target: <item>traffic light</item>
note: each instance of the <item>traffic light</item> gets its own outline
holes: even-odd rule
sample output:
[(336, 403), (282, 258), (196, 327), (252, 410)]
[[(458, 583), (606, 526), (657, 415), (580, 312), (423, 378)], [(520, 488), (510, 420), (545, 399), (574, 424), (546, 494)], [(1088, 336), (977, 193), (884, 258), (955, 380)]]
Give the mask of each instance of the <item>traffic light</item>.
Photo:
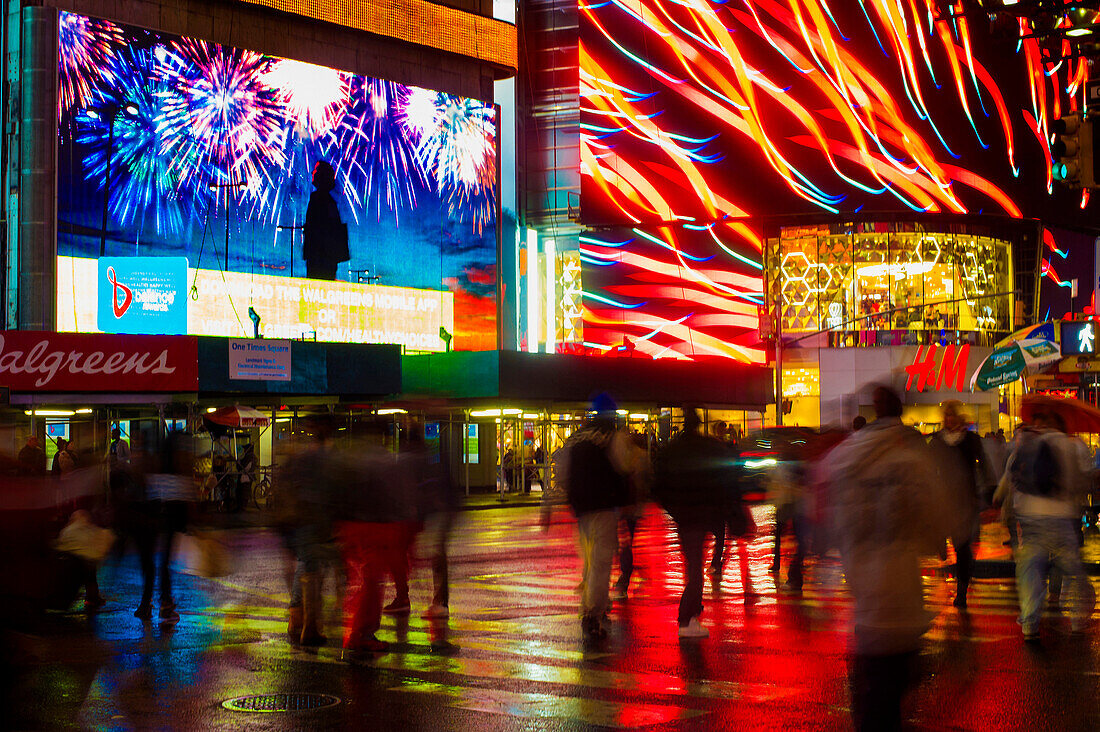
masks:
[(1097, 188), (1094, 175), (1093, 144), (1093, 120), (1083, 117), (1078, 113), (1073, 113), (1055, 121), (1052, 126), (1056, 139), (1051, 149), (1053, 160), (1053, 176), (1055, 180), (1074, 188)]

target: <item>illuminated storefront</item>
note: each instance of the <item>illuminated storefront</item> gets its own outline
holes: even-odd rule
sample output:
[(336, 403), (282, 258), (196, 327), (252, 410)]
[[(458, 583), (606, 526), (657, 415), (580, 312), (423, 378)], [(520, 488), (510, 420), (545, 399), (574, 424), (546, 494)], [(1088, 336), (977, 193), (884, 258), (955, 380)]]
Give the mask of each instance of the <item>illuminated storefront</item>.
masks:
[(960, 227), (944, 232), (909, 223), (869, 224), (838, 224), (780, 228), (778, 236), (768, 239), (764, 255), (769, 283), (769, 312), (778, 312), (781, 332), (789, 337), (827, 331), (830, 347), (912, 345), (944, 341), (991, 345), (1011, 330), (1014, 311), (1012, 243), (1006, 239)]

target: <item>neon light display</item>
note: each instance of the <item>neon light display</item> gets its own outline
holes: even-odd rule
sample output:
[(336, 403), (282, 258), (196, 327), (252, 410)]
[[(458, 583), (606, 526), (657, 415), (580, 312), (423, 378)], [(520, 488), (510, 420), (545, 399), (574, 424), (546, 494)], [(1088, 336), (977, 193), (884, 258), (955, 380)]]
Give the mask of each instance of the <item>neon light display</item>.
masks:
[[(749, 0), (733, 3), (581, 1), (580, 84), (581, 103), (582, 217), (590, 224), (715, 220), (820, 211), (838, 213), (869, 210), (1024, 215), (1022, 201), (1033, 203), (1051, 189), (1050, 122), (1076, 107), (1073, 96), (1089, 76), (1086, 61), (1045, 68), (1035, 37), (995, 47), (983, 28), (981, 33), (943, 2), (874, 0), (832, 5), (822, 0)], [(1081, 195), (1068, 191), (1060, 197), (1072, 208)]]
[[(189, 266), (188, 296), (193, 304), (215, 298), (219, 319), (240, 324), (231, 335), (252, 336), (251, 322), (240, 317), (263, 287), (240, 288), (236, 280), (303, 278), (306, 273), (301, 236), (315, 162), (325, 160), (335, 168), (337, 184), (333, 194), (347, 228), (350, 258), (338, 271), (343, 289), (367, 288), (370, 283), (420, 291), (425, 299), (439, 302), (443, 293), (454, 305), (453, 344), (458, 349), (495, 348), (497, 187), (496, 113), (493, 104), (252, 52), (64, 13), (60, 14), (58, 255), (79, 260), (100, 256), (185, 256)], [(74, 296), (58, 307), (58, 328), (95, 328), (74, 314)], [(445, 344), (435, 335), (423, 350), (443, 350)], [(372, 329), (348, 328), (341, 332), (359, 334)], [(191, 312), (191, 332), (199, 332)]]
[[(867, 217), (877, 211), (1048, 217), (1083, 223), (1088, 196), (1053, 187), (1050, 145), (1052, 120), (1075, 109), (1090, 72), (1086, 61), (1048, 65), (1026, 19), (1012, 25), (1009, 38), (993, 39), (984, 15), (964, 16), (961, 3), (879, 0), (840, 4), (819, 0), (745, 0), (741, 2), (580, 0), (581, 220), (591, 226), (668, 227), (717, 225), (743, 244), (748, 257), (759, 263), (761, 216), (826, 213)], [(586, 316), (584, 340), (611, 347), (615, 341), (594, 309), (598, 297), (620, 302), (588, 281), (611, 282), (588, 257), (585, 261)], [(1057, 281), (1054, 266), (1044, 258), (1042, 274)], [(642, 301), (653, 294), (644, 288), (633, 290)]]
[(748, 362), (762, 362), (765, 356), (758, 339), (758, 307), (763, 301), (763, 280), (756, 244), (739, 229), (726, 223), (706, 226), (677, 226), (609, 230), (580, 236), (580, 254), (584, 271), (584, 345), (593, 352), (659, 358), (726, 357)]

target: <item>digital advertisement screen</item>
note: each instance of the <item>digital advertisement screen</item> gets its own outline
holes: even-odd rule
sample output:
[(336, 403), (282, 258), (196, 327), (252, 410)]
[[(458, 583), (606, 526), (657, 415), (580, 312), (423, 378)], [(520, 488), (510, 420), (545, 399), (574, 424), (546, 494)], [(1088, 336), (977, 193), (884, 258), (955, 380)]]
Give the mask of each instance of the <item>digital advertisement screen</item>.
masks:
[[(256, 322), (265, 337), (404, 344), (414, 350), (445, 351), (444, 330), (459, 350), (496, 349), (497, 190), (497, 112), (490, 103), (187, 38), (61, 12), (59, 45), (58, 278), (58, 329), (64, 331), (252, 336)], [(313, 179), (317, 162), (329, 163), (334, 180)]]
[(1077, 109), (1090, 70), (1082, 57), (1045, 65), (1043, 55), (1061, 55), (1057, 41), (1025, 32), (1010, 13), (983, 12), (952, 15), (952, 4), (874, 0), (839, 3), (816, 0), (749, 0), (733, 3), (665, 3), (643, 0), (633, 3), (580, 3), (581, 217), (590, 226), (743, 219), (792, 214), (894, 212), (978, 213), (1051, 219), (1069, 225), (1094, 226), (1095, 205), (1079, 192), (1053, 184), (1050, 148), (1053, 121)]
[(762, 269), (757, 247), (740, 224), (714, 224), (705, 226), (634, 227), (589, 232), (580, 236), (583, 288), (584, 345), (591, 350), (609, 355), (691, 359), (702, 357), (724, 357), (761, 364), (766, 358), (758, 337), (758, 308), (763, 302)]

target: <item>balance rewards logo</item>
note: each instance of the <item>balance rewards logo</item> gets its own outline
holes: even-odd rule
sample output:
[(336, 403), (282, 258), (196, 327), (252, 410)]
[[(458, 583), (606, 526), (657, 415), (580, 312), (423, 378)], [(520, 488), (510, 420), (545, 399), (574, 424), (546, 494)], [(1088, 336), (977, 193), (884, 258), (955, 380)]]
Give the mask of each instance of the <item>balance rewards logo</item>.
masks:
[(182, 257), (105, 257), (99, 259), (97, 328), (105, 332), (133, 334), (179, 335), (187, 333), (187, 259)]
[(132, 302), (133, 294), (132, 290), (124, 284), (118, 282), (114, 267), (108, 265), (107, 270), (107, 278), (110, 283), (112, 288), (111, 297), (111, 302), (113, 313), (115, 318), (122, 318), (128, 310)]

